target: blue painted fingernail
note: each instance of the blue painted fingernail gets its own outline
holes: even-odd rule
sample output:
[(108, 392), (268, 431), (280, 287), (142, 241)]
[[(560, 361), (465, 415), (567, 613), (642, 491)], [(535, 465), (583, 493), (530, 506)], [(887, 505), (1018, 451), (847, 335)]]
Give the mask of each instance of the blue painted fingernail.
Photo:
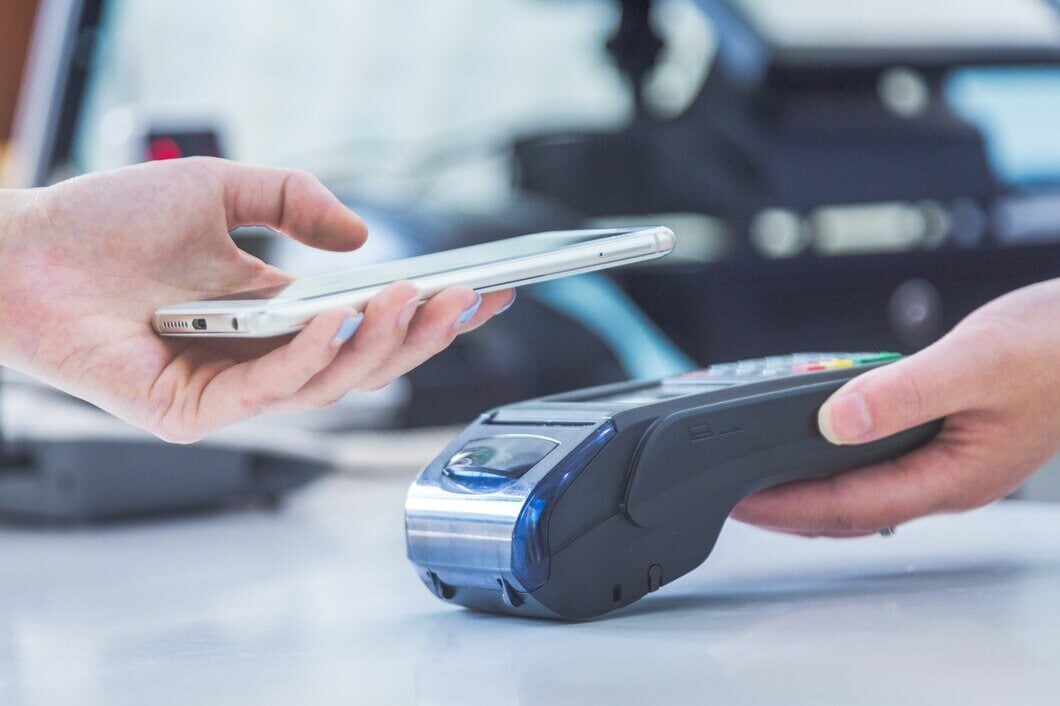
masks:
[(478, 310), (483, 300), (481, 294), (476, 292), (476, 300), (473, 305), (464, 310), (460, 315), (457, 321), (457, 326), (462, 326), (468, 323)]
[(501, 314), (505, 312), (511, 308), (515, 302), (517, 295), (517, 291), (513, 289), (511, 292), (511, 296), (509, 300), (502, 308), (498, 310), (497, 314)]
[(349, 340), (355, 333), (360, 326), (364, 318), (364, 314), (358, 314), (355, 316), (349, 317), (345, 319), (339, 328), (332, 342), (332, 347), (339, 347)]

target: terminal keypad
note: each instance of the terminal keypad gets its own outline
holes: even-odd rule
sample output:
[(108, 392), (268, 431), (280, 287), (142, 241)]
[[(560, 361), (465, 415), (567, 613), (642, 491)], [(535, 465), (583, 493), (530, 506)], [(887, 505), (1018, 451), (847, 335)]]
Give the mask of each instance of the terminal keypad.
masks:
[(714, 365), (704, 369), (686, 373), (666, 380), (664, 385), (689, 386), (703, 386), (721, 384), (744, 384), (771, 379), (798, 376), (839, 369), (865, 366), (896, 361), (901, 358), (901, 354), (886, 352), (862, 352), (858, 353), (805, 353), (775, 356)]

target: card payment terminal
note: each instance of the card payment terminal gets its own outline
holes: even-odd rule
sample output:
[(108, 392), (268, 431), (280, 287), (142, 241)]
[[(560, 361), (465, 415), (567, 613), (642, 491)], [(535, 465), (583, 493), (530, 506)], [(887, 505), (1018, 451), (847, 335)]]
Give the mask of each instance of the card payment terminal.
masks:
[(862, 446), (834, 446), (817, 430), (817, 412), (827, 397), (851, 378), (901, 357), (892, 353), (812, 354), (773, 357), (721, 365), (659, 381), (624, 383), (578, 391), (505, 406), (485, 414), (463, 431), (420, 475), (406, 496), (407, 553), (427, 587), (443, 600), (484, 611), (573, 620), (591, 618), (628, 605), (696, 568), (707, 558), (728, 515), (741, 499), (759, 490), (800, 479), (837, 473), (900, 456), (929, 441), (941, 428), (941, 420)]

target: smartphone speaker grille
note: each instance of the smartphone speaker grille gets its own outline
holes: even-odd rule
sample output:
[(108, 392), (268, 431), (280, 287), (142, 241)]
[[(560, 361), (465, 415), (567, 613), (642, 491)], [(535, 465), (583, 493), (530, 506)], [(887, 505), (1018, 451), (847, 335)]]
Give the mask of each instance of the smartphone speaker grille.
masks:
[(163, 321), (160, 326), (164, 329), (185, 329), (189, 328), (188, 322), (184, 321)]

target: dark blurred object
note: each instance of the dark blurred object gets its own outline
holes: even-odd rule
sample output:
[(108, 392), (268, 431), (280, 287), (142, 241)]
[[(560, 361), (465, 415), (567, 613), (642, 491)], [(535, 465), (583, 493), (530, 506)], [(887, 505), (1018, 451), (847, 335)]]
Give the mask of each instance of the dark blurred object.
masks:
[[(745, 236), (755, 215), (768, 208), (782, 208), (804, 213), (819, 206), (969, 198), (983, 202), (1002, 193), (991, 169), (980, 132), (954, 114), (942, 96), (942, 80), (948, 70), (974, 62), (1060, 62), (1060, 48), (910, 49), (875, 49), (870, 62), (861, 51), (816, 48), (772, 50), (728, 3), (704, 1), (719, 33), (719, 52), (703, 90), (688, 110), (673, 120), (655, 120), (639, 99), (633, 122), (621, 133), (541, 136), (525, 139), (515, 146), (522, 187), (552, 196), (589, 217), (644, 213), (691, 212), (723, 217)], [(609, 47), (637, 95), (658, 53), (658, 40), (648, 20), (650, 0), (623, 0), (623, 21)], [(759, 57), (750, 68), (747, 56)]]
[(14, 117), (16, 102), (22, 77), (37, 4), (36, 0), (5, 0), (0, 6), (0, 144), (9, 138)]
[(149, 131), (145, 139), (145, 160), (156, 161), (196, 156), (225, 157), (220, 136), (217, 130), (210, 128), (191, 129), (187, 128), (172, 128), (168, 129), (154, 128)]
[(59, 177), (71, 176), (68, 172), (77, 124), (83, 107), (83, 100), (105, 0), (41, 0), (34, 20), (29, 54), (24, 70), (12, 135), (17, 148), (5, 166), (5, 176), (10, 186), (23, 188), (45, 186)]
[(7, 382), (0, 414), (10, 435), (0, 445), (0, 520), (24, 522), (85, 522), (248, 505), (274, 505), (286, 494), (334, 468), (331, 451), (315, 436), (291, 429), (229, 429), (195, 445), (163, 444), (149, 434), (100, 412), (90, 405), (33, 382)]
[(6, 521), (62, 523), (102, 521), (217, 508), (252, 503), (276, 504), (286, 492), (310, 482), (331, 469), (330, 464), (296, 454), (287, 455), (221, 447), (207, 443), (188, 446), (161, 444), (155, 440), (91, 439), (43, 441), (25, 445), (25, 454), (4, 460), (0, 472), (0, 518)]
[(906, 256), (875, 256), (768, 261), (746, 260), (712, 264), (647, 268), (625, 275), (626, 284), (638, 300), (648, 304), (647, 312), (684, 350), (693, 351), (700, 363), (766, 356), (779, 351), (863, 346), (910, 353), (940, 337), (974, 309), (1007, 292), (1060, 274), (1060, 248), (1020, 248), (990, 252), (942, 251)]
[(485, 410), (523, 398), (567, 391), (583, 384), (598, 385), (622, 380), (627, 377), (610, 350), (585, 327), (536, 301), (531, 288), (523, 291), (514, 307), (490, 323), (488, 331), (476, 332), (461, 336), (449, 349), (408, 374), (413, 386), (412, 403), (408, 406), (407, 427), (433, 426), (472, 420)]
[[(995, 295), (1060, 274), (1060, 188), (1039, 187), (1032, 192), (1001, 183), (992, 169), (981, 130), (958, 117), (946, 102), (942, 84), (951, 69), (974, 64), (1060, 64), (1060, 42), (936, 43), (915, 48), (895, 37), (893, 45), (835, 46), (775, 42), (749, 18), (742, 0), (700, 0), (718, 32), (718, 55), (700, 94), (685, 112), (672, 119), (658, 119), (640, 99), (632, 123), (617, 133), (548, 135), (527, 138), (514, 146), (520, 185), (590, 217), (617, 220), (627, 217), (666, 221), (652, 214), (704, 214), (720, 221), (725, 240), (722, 258), (617, 272), (616, 276), (664, 331), (702, 363), (804, 349), (841, 348), (916, 349), (932, 341), (966, 314)], [(623, 22), (609, 48), (635, 88), (642, 84), (658, 51), (647, 0), (623, 0)], [(675, 227), (680, 240), (689, 232)]]
[(887, 316), (891, 331), (895, 337), (908, 346), (918, 348), (928, 344), (944, 333), (945, 305), (937, 288), (930, 282), (924, 279), (914, 278), (905, 281), (894, 290), (888, 302)]
[(629, 77), (634, 95), (634, 103), (639, 113), (644, 104), (643, 86), (646, 77), (654, 67), (664, 45), (662, 40), (656, 33), (651, 23), (652, 0), (621, 0), (622, 11), (618, 28), (607, 44), (607, 48), (621, 72)]

